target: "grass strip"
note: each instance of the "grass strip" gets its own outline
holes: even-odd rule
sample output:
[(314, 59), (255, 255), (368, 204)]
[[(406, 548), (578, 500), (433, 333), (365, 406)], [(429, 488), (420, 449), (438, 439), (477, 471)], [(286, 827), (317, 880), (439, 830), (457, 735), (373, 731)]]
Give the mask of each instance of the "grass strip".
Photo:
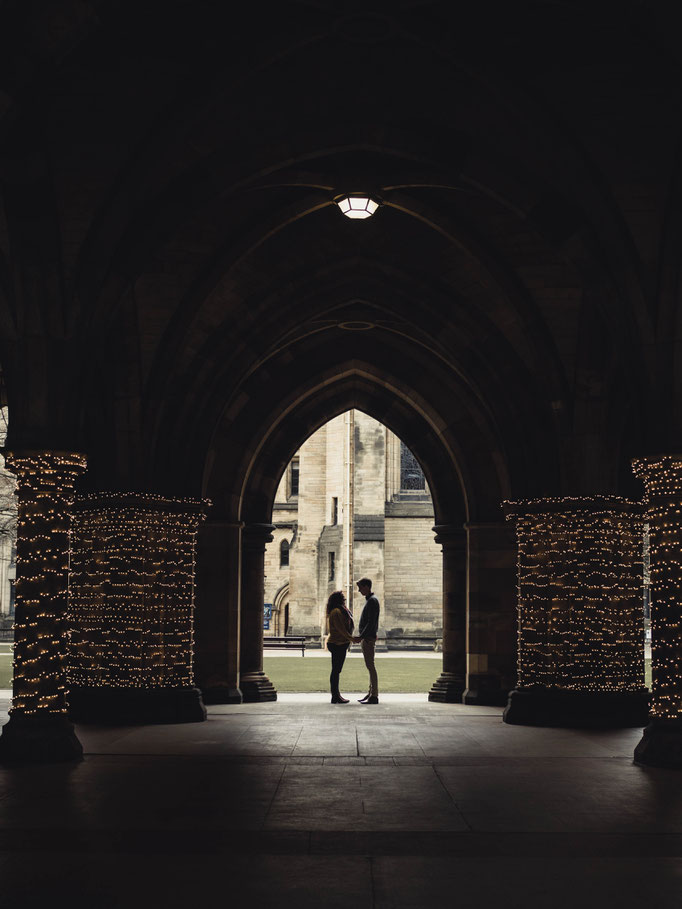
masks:
[[(304, 657), (278, 657), (264, 656), (264, 671), (279, 692), (329, 692), (329, 677), (332, 659)], [(380, 692), (391, 693), (427, 693), (440, 674), (442, 666), (441, 660), (412, 658), (394, 658), (377, 655), (376, 660)], [(366, 693), (368, 686), (368, 674), (363, 659), (352, 658), (346, 660), (341, 677), (341, 691)]]

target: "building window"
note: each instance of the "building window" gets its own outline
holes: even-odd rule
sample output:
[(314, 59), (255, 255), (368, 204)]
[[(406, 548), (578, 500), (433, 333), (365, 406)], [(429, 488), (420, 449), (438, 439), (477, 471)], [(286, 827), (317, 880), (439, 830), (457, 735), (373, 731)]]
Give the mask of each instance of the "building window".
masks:
[(328, 557), (328, 578), (329, 582), (333, 582), (335, 579), (335, 552), (329, 550)]
[(338, 498), (333, 496), (331, 504), (331, 525), (338, 525)]
[(289, 496), (292, 497), (298, 497), (299, 493), (299, 458), (297, 457), (291, 460), (290, 469)]
[(414, 492), (425, 492), (426, 488), (426, 480), (423, 472), (417, 460), (407, 446), (401, 441), (400, 481), (401, 491)]
[(280, 548), (280, 568), (287, 567), (289, 566), (289, 554), (290, 544), (286, 539), (281, 541)]

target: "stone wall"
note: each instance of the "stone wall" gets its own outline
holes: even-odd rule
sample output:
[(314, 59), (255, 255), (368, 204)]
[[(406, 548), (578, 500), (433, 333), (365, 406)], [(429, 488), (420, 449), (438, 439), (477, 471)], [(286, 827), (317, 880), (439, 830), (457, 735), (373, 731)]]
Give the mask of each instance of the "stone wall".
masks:
[(431, 649), (434, 639), (442, 636), (442, 559), (441, 548), (434, 543), (433, 518), (403, 516), (385, 518), (385, 600), (384, 623), (389, 647), (398, 647), (402, 639), (403, 645), (422, 646)]

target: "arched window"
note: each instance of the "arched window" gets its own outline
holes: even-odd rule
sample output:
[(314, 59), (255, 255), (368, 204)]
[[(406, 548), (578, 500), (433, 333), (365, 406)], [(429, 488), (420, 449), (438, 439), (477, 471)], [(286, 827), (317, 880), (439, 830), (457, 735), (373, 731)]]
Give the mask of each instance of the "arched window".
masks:
[(416, 458), (402, 440), (401, 443), (400, 476), (400, 485), (401, 491), (414, 492), (423, 493), (426, 489), (426, 480), (423, 472)]
[(280, 548), (280, 568), (289, 566), (289, 552), (290, 544), (286, 539), (281, 541)]

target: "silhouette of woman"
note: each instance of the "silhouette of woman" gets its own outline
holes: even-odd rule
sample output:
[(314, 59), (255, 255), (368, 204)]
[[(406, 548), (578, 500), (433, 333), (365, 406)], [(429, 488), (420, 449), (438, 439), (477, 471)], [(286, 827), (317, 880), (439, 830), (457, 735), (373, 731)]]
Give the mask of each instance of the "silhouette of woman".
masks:
[(331, 704), (345, 704), (350, 702), (342, 697), (339, 690), (339, 680), (349, 646), (354, 640), (352, 634), (354, 623), (352, 616), (345, 604), (345, 597), (342, 591), (335, 591), (329, 597), (326, 608), (328, 636), (327, 647), (331, 655), (332, 667), (330, 676)]

